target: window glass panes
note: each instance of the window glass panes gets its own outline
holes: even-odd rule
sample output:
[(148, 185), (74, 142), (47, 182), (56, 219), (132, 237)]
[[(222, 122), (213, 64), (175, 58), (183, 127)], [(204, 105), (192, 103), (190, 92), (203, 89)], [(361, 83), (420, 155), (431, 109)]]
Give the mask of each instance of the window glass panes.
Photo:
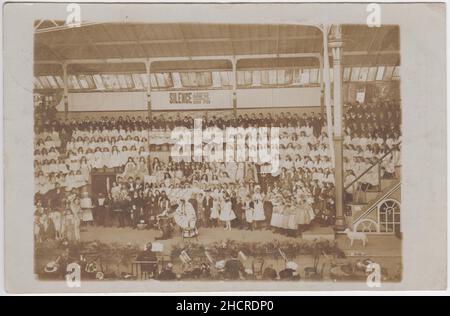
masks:
[(111, 84), (112, 84), (112, 89), (115, 90), (119, 90), (120, 88), (119, 80), (118, 79), (116, 75), (109, 75)]
[(351, 69), (350, 67), (346, 67), (344, 68), (343, 77), (343, 81), (347, 82), (348, 81), (350, 80)]
[(40, 82), (37, 77), (34, 77), (34, 87), (37, 89), (43, 89), (43, 87), (41, 83)]
[(254, 72), (253, 70), (252, 79), (252, 86), (259, 87), (257, 86), (261, 86), (261, 71), (255, 70)]
[(122, 89), (126, 89), (127, 87), (126, 81), (125, 80), (124, 75), (118, 75), (116, 76), (119, 84), (119, 87)]
[(350, 80), (353, 81), (358, 81), (359, 77), (360, 67), (352, 67), (351, 78)]
[(370, 67), (369, 70), (367, 78), (367, 81), (375, 81), (376, 76), (377, 72), (377, 67)]
[(211, 72), (196, 72), (197, 81), (197, 85), (200, 87), (210, 87), (212, 84), (212, 76)]
[(310, 83), (318, 83), (318, 69), (314, 68), (316, 69), (310, 69)]
[(361, 67), (358, 78), (358, 81), (362, 81), (365, 82), (367, 80), (369, 68), (367, 67)]
[(221, 87), (222, 84), (221, 83), (220, 73), (215, 71), (213, 72), (212, 73), (212, 85), (214, 88), (218, 88)]
[(130, 74), (126, 74), (125, 73), (124, 78), (126, 82), (126, 85), (128, 89), (134, 89), (135, 87), (134, 83)]
[(86, 76), (80, 75), (79, 74), (78, 79), (77, 77), (79, 84), (80, 82), (81, 89), (89, 89), (89, 85), (85, 77)]
[(308, 69), (302, 69), (301, 72), (301, 85), (308, 85), (310, 82), (310, 70)]
[[(323, 79), (323, 68), (280, 68), (276, 69), (266, 69), (238, 70), (235, 78), (235, 74), (229, 70), (202, 71), (168, 72), (151, 73), (150, 77), (152, 89), (187, 89), (191, 88), (202, 89), (212, 88), (217, 89), (231, 89), (236, 78), (238, 88), (263, 87), (306, 86), (319, 84)], [(72, 92), (90, 90), (108, 91), (139, 90), (147, 90), (149, 77), (146, 73), (105, 74), (68, 74), (68, 87)], [(400, 66), (381, 66), (365, 66), (343, 67), (342, 78), (343, 82), (366, 82), (400, 80)], [(33, 81), (34, 89), (42, 89), (55, 90), (64, 88), (63, 78), (59, 75), (47, 75), (43, 76), (34, 76)], [(330, 68), (329, 78), (330, 82), (334, 82), (334, 69)]]
[(391, 80), (394, 69), (394, 66), (387, 66), (383, 77), (383, 80)]
[(222, 86), (231, 86), (233, 84), (233, 80), (232, 78), (233, 74), (230, 70), (230, 72), (220, 72), (220, 74)]
[(44, 89), (48, 89), (52, 88), (50, 86), (50, 84), (45, 76), (41, 76), (40, 75), (39, 80)]
[(252, 71), (238, 71), (237, 74), (237, 82), (238, 86), (248, 86), (252, 84)]
[(151, 87), (153, 88), (157, 88), (158, 86), (158, 85), (157, 81), (156, 76), (155, 74), (151, 74), (150, 77)]
[(394, 69), (392, 77), (393, 80), (399, 80), (400, 78), (400, 66), (396, 66)]
[(74, 75), (69, 75), (68, 78), (68, 88), (71, 89), (77, 89), (77, 90), (81, 88), (77, 79)]
[(96, 88), (99, 90), (105, 90), (105, 85), (104, 87), (103, 81), (101, 75), (93, 75), (93, 79), (95, 83)]
[(58, 89), (59, 88), (57, 83), (54, 77), (52, 76), (46, 76), (47, 79), (51, 87), (51, 88), (56, 89)]
[(384, 73), (385, 69), (385, 66), (380, 66), (379, 65), (378, 70), (376, 77), (376, 81), (380, 81), (383, 80)]

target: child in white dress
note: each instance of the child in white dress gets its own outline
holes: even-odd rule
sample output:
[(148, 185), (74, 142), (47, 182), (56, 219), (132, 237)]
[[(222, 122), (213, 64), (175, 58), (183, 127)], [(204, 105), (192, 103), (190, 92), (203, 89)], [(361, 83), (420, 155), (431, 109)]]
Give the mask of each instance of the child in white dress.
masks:
[(235, 214), (232, 209), (232, 206), (230, 198), (227, 195), (222, 203), (222, 205), (219, 218), (220, 218), (220, 220), (225, 222), (225, 230), (227, 230), (231, 231), (231, 221), (235, 219), (236, 218)]
[(210, 217), (211, 221), (213, 227), (217, 227), (217, 221), (220, 215), (220, 202), (218, 192), (213, 192), (212, 196), (213, 198), (213, 205), (212, 205)]
[(253, 196), (254, 210), (253, 219), (256, 223), (259, 229), (260, 223), (265, 221), (264, 205), (263, 201), (264, 197), (262, 193), (260, 192), (260, 188), (261, 187), (257, 186), (255, 188), (255, 192)]
[(254, 214), (254, 204), (251, 199), (251, 197), (252, 196), (248, 195), (245, 197), (244, 204), (245, 217), (248, 227), (248, 229), (253, 230)]
[(121, 166), (122, 162), (122, 158), (117, 146), (113, 146), (112, 149), (111, 155), (109, 161), (108, 167), (111, 168), (117, 168)]
[(100, 147), (97, 147), (95, 150), (94, 155), (93, 168), (95, 168), (99, 169), (103, 168), (104, 163), (103, 162), (103, 155), (101, 150)]
[(81, 220), (84, 222), (89, 223), (93, 222), (93, 218), (92, 209), (93, 208), (92, 201), (88, 194), (88, 192), (83, 192), (82, 195), (80, 202), (80, 206), (82, 211)]

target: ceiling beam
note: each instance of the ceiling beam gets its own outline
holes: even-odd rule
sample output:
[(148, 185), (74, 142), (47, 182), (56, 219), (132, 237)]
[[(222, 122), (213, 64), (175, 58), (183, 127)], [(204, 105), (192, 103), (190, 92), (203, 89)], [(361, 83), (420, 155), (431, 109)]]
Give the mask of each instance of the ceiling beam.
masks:
[[(156, 57), (152, 58), (152, 61), (178, 61), (201, 60), (233, 60), (234, 56), (237, 59), (251, 59), (272, 58), (276, 58), (309, 57), (313, 57), (320, 58), (320, 53), (293, 53), (291, 54), (268, 54), (246, 55), (240, 55), (232, 56), (234, 55), (218, 56), (199, 56), (185, 57), (187, 56), (179, 57)], [(145, 63), (147, 58), (101, 58), (97, 59), (68, 59), (65, 61), (69, 64), (88, 64), (93, 63), (97, 64), (106, 63), (138, 63), (140, 62)], [(34, 62), (37, 64), (44, 64), (61, 63), (60, 61), (48, 60), (39, 60)]]
[[(162, 44), (175, 44), (198, 43), (206, 43), (233, 42), (263, 41), (293, 40), (304, 40), (315, 39), (319, 40), (322, 38), (319, 36), (271, 36), (269, 37), (245, 37), (235, 38), (231, 37), (217, 38), (195, 38), (173, 39), (144, 40), (136, 41), (137, 40), (114, 41), (115, 40), (101, 41), (97, 41), (93, 43), (96, 45), (102, 46), (121, 45), (133, 45), (139, 43), (143, 45)], [(56, 43), (50, 45), (54, 47), (63, 46), (75, 46), (86, 45), (85, 41), (81, 42), (72, 42)], [(35, 43), (39, 44), (39, 38), (37, 38)]]
[[(67, 59), (66, 62), (70, 64), (78, 64), (101, 63), (114, 63), (141, 62), (145, 63), (146, 58), (101, 58), (97, 59)], [(291, 54), (269, 54), (247, 55), (236, 55), (236, 59), (247, 59), (270, 58), (311, 57), (321, 58), (321, 53), (293, 53)], [(155, 61), (172, 61), (195, 60), (232, 60), (233, 55), (227, 55), (225, 56), (192, 56), (192, 58), (186, 57), (159, 57), (151, 58)], [(400, 54), (400, 52), (396, 50), (392, 51), (371, 52), (365, 51), (344, 51), (343, 56), (355, 56), (374, 55), (381, 54), (379, 55)], [(60, 64), (62, 61), (54, 60), (37, 60), (34, 64)]]

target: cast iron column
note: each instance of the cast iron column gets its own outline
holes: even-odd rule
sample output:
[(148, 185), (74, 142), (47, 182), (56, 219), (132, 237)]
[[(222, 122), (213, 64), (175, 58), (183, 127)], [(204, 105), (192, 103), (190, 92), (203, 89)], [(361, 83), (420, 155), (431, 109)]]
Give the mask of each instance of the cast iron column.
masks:
[(338, 231), (345, 229), (344, 206), (343, 199), (344, 195), (343, 188), (344, 190), (343, 167), (343, 147), (342, 124), (342, 81), (341, 83), (342, 75), (341, 67), (342, 53), (342, 40), (341, 25), (334, 25), (331, 30), (331, 37), (329, 45), (331, 49), (333, 57), (333, 88), (334, 94), (333, 98), (334, 110), (334, 135), (333, 139), (334, 143), (335, 159), (335, 171), (336, 213), (335, 229)]

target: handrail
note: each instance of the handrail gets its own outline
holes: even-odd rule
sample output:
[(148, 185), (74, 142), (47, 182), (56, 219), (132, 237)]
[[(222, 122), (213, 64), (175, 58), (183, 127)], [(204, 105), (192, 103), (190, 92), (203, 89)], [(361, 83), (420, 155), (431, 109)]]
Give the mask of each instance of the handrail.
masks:
[(381, 196), (376, 199), (369, 208), (368, 208), (363, 212), (355, 219), (353, 220), (353, 224), (359, 221), (360, 220), (369, 213), (376, 207), (377, 207), (379, 203), (397, 189), (401, 184), (400, 180), (399, 182), (394, 185), (385, 193)]
[[(344, 187), (344, 191), (345, 191), (353, 185), (361, 178), (371, 170), (374, 166), (379, 165), (381, 161), (393, 151), (395, 147), (393, 147), (379, 159), (378, 160), (377, 162), (372, 165), (361, 174), (352, 181), (351, 183)], [(397, 145), (397, 146), (401, 144), (401, 142), (400, 141)]]

